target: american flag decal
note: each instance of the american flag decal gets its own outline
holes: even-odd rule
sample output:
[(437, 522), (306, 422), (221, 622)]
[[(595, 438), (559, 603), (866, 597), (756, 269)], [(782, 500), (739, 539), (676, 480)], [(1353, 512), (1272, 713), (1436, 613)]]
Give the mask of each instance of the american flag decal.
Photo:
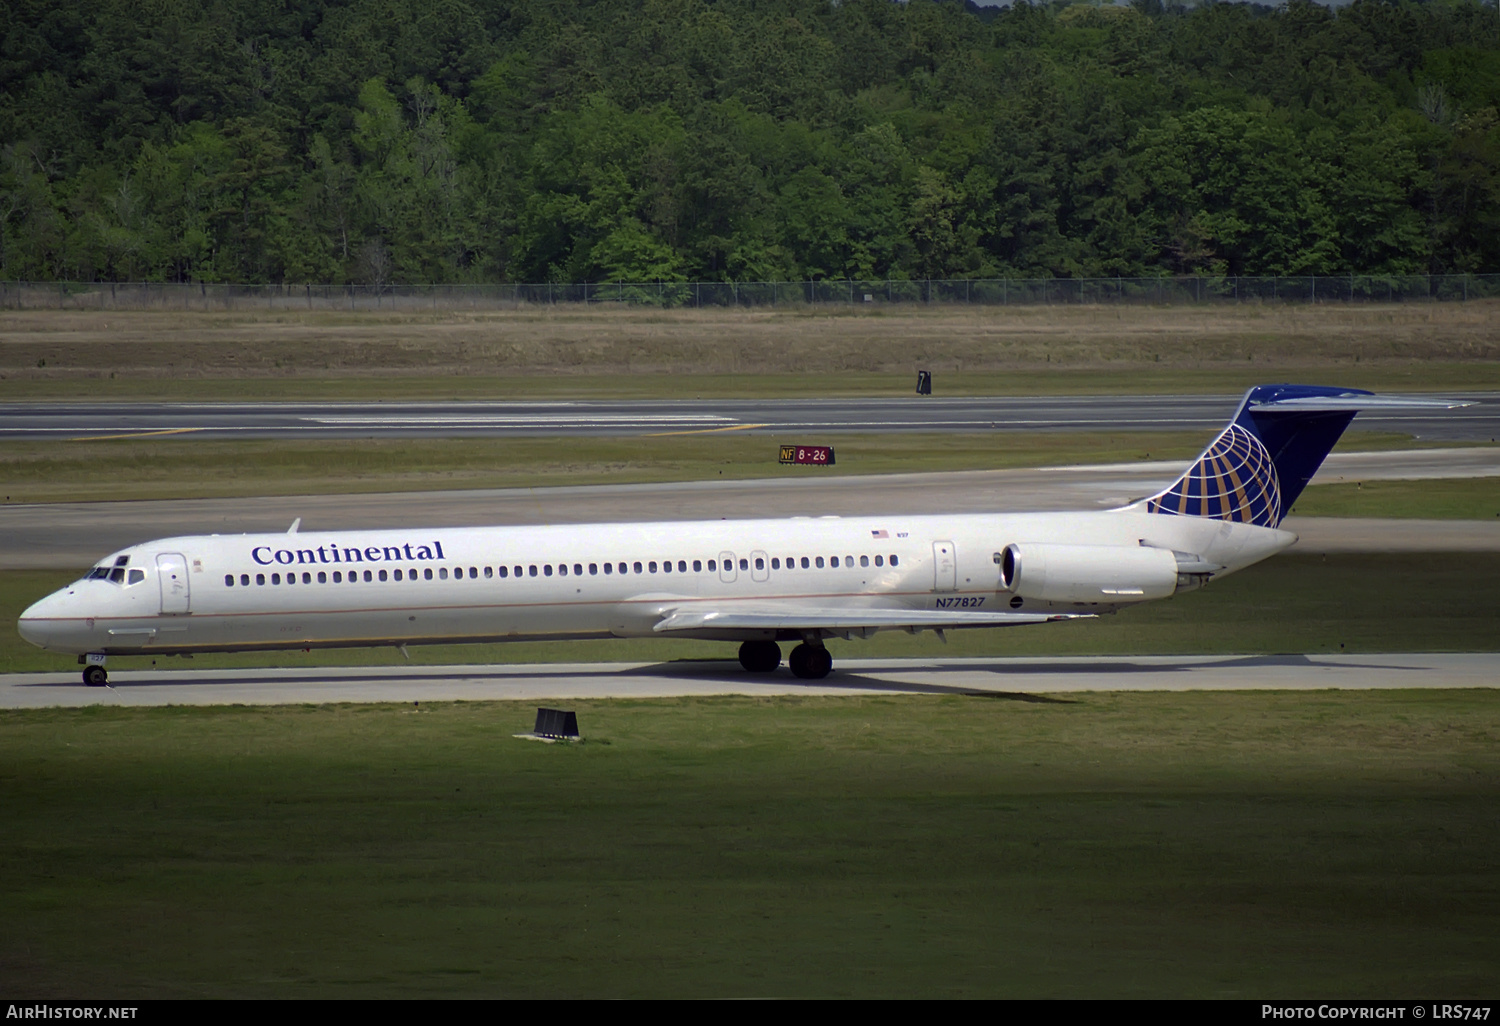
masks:
[(889, 537), (888, 531), (884, 530), (872, 530), (871, 533), (873, 538), (878, 539), (884, 539)]

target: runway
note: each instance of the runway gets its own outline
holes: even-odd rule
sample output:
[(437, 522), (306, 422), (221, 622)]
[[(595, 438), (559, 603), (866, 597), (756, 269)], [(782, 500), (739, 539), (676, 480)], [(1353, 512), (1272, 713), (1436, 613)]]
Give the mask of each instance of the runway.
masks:
[[(750, 399), (517, 402), (329, 403), (159, 403), (19, 402), (0, 405), (0, 438), (36, 440), (190, 436), (208, 439), (407, 438), (589, 435), (608, 436), (720, 431), (793, 432), (887, 432), (1216, 430), (1232, 415), (1240, 396), (1226, 395), (1005, 397), (902, 397), (847, 399)], [(1500, 436), (1500, 392), (1474, 392), (1445, 396), (1478, 404), (1452, 411), (1369, 411), (1359, 417), (1361, 430), (1401, 432), (1426, 440), (1490, 440)]]
[[(988, 658), (925, 660), (840, 659), (832, 676), (816, 683), (797, 679), (785, 667), (770, 675), (748, 675), (734, 660), (633, 664), (585, 664), (229, 670), (112, 671), (110, 688), (87, 688), (74, 673), (0, 675), (0, 708), (106, 705), (132, 706), (470, 701), (559, 701), (614, 698), (658, 698), (691, 696), (970, 695), (1024, 700), (1082, 692), (1143, 691), (1488, 688), (1500, 687), (1500, 653), (1308, 656), (1135, 656)], [(520, 716), (516, 729), (529, 728), (529, 716)]]
[[(604, 486), (124, 502), (0, 505), (0, 569), (85, 568), (110, 551), (149, 539), (188, 534), (283, 531), (299, 516), (304, 530), (527, 524), (546, 524), (731, 518), (1105, 509), (1160, 490), (1182, 472), (1185, 461), (945, 473), (826, 477), (815, 471), (774, 479)], [(1285, 525), (1302, 536), (1301, 547), (1325, 551), (1409, 551), (1500, 550), (1500, 518), (1490, 521), (1385, 521), (1293, 518)], [(1315, 483), (1456, 477), (1500, 477), (1500, 447), (1331, 454), (1314, 479)]]

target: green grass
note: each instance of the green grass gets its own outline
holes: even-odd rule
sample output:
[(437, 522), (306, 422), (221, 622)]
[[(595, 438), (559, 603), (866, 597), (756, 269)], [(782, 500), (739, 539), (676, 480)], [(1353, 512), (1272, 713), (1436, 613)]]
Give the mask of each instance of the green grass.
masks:
[[(302, 441), (225, 441), (154, 437), (111, 440), (12, 442), (0, 452), (0, 496), (13, 503), (373, 492), (631, 483), (992, 469), (1168, 459), (1190, 461), (1210, 438), (1202, 432), (995, 432), (985, 433), (826, 434), (815, 437), (721, 432), (611, 438), (369, 439)], [(779, 442), (814, 442), (834, 445), (838, 462), (831, 468), (784, 467), (778, 464)], [(1344, 437), (1338, 451), (1420, 448), (1408, 435), (1356, 431)]]
[(1308, 488), (1296, 501), (1295, 511), (1298, 515), (1354, 517), (1462, 519), (1493, 520), (1500, 517), (1500, 478), (1487, 478), (1398, 481), (1386, 481), (1325, 485)]
[[(344, 377), (211, 377), (9, 378), (0, 387), (0, 401), (363, 401), (466, 400), (881, 397), (914, 395), (915, 374), (842, 371), (835, 375), (808, 373), (736, 373), (730, 374), (645, 372), (610, 374), (528, 372), (504, 377), (483, 375)], [(1291, 367), (1253, 363), (1185, 368), (1126, 362), (1117, 367), (1036, 368), (990, 371), (937, 367), (934, 372), (934, 395), (951, 397), (990, 396), (1238, 393), (1253, 385), (1286, 380), (1336, 384), (1379, 391), (1466, 391), (1500, 389), (1500, 361), (1371, 364), (1348, 361), (1317, 362)]]
[[(350, 492), (625, 483), (959, 470), (1171, 458), (1190, 459), (1201, 450), (1206, 438), (1197, 432), (1148, 432), (1101, 435), (1074, 432), (860, 435), (820, 435), (817, 442), (836, 446), (837, 464), (831, 468), (784, 467), (778, 464), (779, 443), (809, 438), (722, 432), (613, 438), (367, 439), (328, 441), (213, 441), (154, 439), (12, 444), (0, 456), (0, 491), (12, 502), (71, 501), (100, 497), (99, 481), (108, 480), (108, 499), (173, 498), (275, 494), (322, 494)], [(1403, 436), (1377, 436), (1393, 446)]]
[(1500, 700), (1493, 691), (1088, 694), (1034, 702), (956, 697), (576, 702), (587, 743), (553, 747), (512, 740), (533, 714), (523, 703), (295, 707), (40, 710), (0, 712), (0, 980), (26, 997), (1020, 997), (1490, 997), (1500, 985)]
[[(1480, 553), (1282, 555), (1192, 593), (1099, 619), (1018, 628), (949, 632), (947, 645), (931, 634), (883, 633), (868, 641), (829, 643), (837, 658), (1017, 655), (1495, 651), (1500, 645), (1500, 553)], [(695, 658), (734, 658), (735, 645), (710, 642), (645, 639), (426, 647), (411, 648), (411, 661), (417, 665), (573, 661), (650, 661)], [(0, 585), (0, 672), (77, 671), (75, 658), (43, 652), (21, 639), (12, 626), (24, 606), (77, 576), (37, 571), (2, 571)], [(393, 648), (197, 656), (190, 665), (173, 658), (159, 660), (160, 668), (269, 666), (394, 665), (404, 662)], [(114, 657), (109, 665), (121, 669), (151, 667), (150, 657)]]

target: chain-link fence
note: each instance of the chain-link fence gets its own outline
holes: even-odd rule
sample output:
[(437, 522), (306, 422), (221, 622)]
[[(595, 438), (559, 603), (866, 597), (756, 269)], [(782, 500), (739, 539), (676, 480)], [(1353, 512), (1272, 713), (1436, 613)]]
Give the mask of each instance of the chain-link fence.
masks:
[(867, 306), (909, 304), (1027, 305), (1132, 303), (1166, 305), (1232, 302), (1272, 303), (1462, 301), (1500, 296), (1500, 274), (1452, 274), (1444, 275), (1398, 275), (1033, 279), (839, 280), (772, 282), (704, 282), (372, 285), (32, 282), (0, 281), (0, 309), (143, 310), (286, 310), (362, 311), (483, 310), (559, 304), (609, 304), (673, 308), (720, 307)]

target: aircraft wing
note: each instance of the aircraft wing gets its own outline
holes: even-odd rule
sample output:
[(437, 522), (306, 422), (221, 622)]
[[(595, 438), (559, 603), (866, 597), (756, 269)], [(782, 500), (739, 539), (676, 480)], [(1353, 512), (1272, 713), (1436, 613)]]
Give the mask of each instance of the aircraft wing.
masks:
[(911, 610), (880, 608), (832, 608), (793, 607), (777, 611), (714, 609), (670, 610), (652, 629), (660, 633), (707, 629), (800, 630), (857, 631), (865, 629), (897, 628), (937, 630), (976, 627), (995, 627), (1031, 624), (1093, 616), (1088, 614), (1021, 613), (1008, 611), (946, 610)]

